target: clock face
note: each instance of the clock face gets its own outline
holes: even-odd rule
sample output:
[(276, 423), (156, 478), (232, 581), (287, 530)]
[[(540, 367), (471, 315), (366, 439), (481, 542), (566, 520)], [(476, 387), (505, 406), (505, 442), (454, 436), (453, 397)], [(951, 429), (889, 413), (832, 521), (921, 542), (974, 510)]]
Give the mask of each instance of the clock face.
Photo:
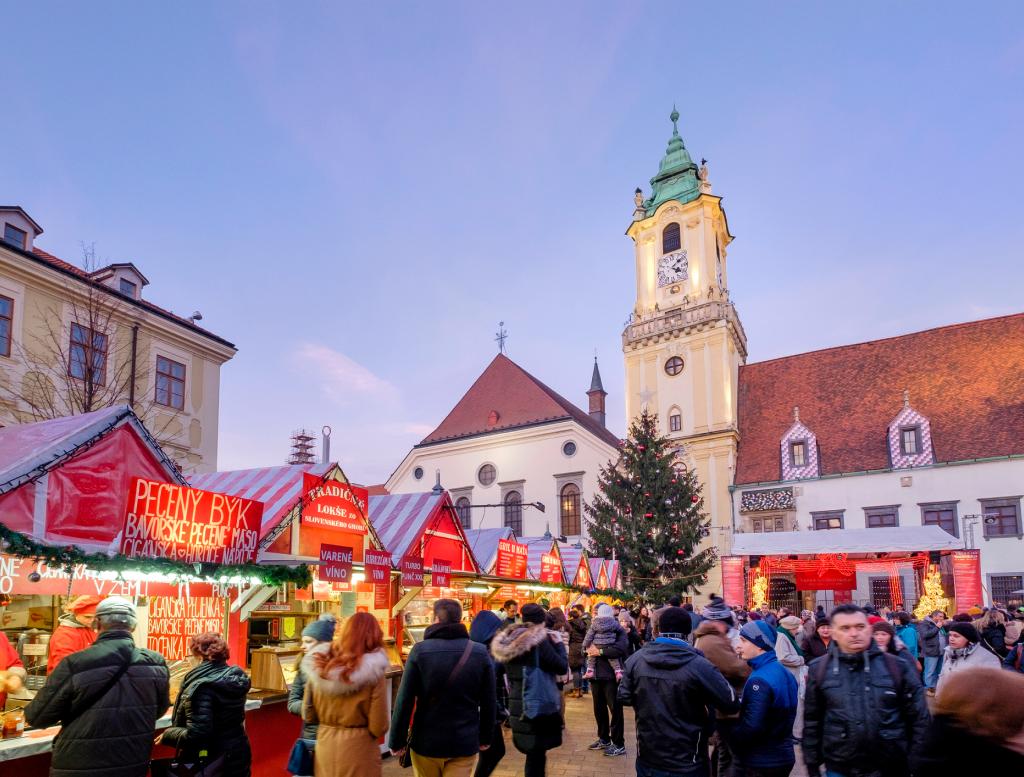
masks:
[(659, 288), (688, 279), (688, 262), (686, 249), (663, 256), (659, 261), (658, 270), (658, 282)]

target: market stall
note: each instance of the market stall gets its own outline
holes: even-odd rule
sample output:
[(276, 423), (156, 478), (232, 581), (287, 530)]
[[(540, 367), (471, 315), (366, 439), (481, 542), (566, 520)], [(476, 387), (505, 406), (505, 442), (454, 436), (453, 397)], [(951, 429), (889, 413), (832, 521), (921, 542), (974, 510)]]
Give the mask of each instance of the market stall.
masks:
[(570, 601), (571, 595), (564, 587), (568, 581), (562, 558), (562, 549), (558, 541), (549, 534), (548, 532), (539, 537), (525, 537), (520, 540), (528, 548), (528, 576), (535, 582), (530, 592), (533, 596), (532, 601), (545, 601), (551, 606), (566, 608)]
[[(62, 617), (68, 603), (87, 593), (93, 600), (115, 594), (134, 599), (139, 612), (135, 641), (163, 654), (172, 669), (172, 697), (186, 669), (187, 638), (198, 630), (225, 631), (229, 601), (251, 587), (307, 577), (305, 568), (260, 567), (254, 563), (262, 503), (189, 488), (172, 462), (129, 407), (115, 407), (77, 416), (0, 429), (0, 536), (4, 553), (0, 558), (1, 624), (29, 673), (25, 689), (8, 696), (7, 707), (24, 707), (45, 681), (53, 633), (75, 624), (75, 612)], [(0, 742), (0, 761), (18, 760), (18, 774), (45, 773), (54, 730), (26, 732), (25, 738)], [(79, 623), (77, 633), (89, 635)]]
[(471, 548), (485, 575), (489, 590), (475, 609), (485, 608), (499, 611), (507, 601), (515, 601), (519, 606), (536, 600), (538, 581), (530, 578), (528, 572), (528, 546), (518, 541), (512, 529), (507, 527), (489, 529), (465, 530)]
[(391, 556), (393, 566), (399, 570), (399, 595), (392, 605), (395, 632), (404, 655), (423, 637), (423, 633), (432, 620), (432, 605), (438, 598), (453, 598), (462, 602), (466, 617), (470, 617), (474, 607), (474, 597), (486, 592), (487, 587), (477, 579), (481, 572), (448, 492), (440, 489), (424, 493), (376, 495), (369, 498), (369, 514), (372, 525)]

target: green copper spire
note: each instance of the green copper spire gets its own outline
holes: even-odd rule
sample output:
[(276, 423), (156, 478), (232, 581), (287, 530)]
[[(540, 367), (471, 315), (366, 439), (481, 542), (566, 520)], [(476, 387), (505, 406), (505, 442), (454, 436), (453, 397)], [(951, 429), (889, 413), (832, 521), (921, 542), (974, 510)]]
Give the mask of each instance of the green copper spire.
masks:
[(673, 126), (673, 131), (668, 143), (666, 152), (659, 166), (658, 174), (651, 179), (652, 195), (643, 205), (648, 216), (653, 215), (659, 205), (668, 200), (677, 200), (683, 203), (693, 200), (699, 195), (697, 174), (698, 168), (691, 158), (678, 131), (679, 114), (674, 105), (670, 116)]

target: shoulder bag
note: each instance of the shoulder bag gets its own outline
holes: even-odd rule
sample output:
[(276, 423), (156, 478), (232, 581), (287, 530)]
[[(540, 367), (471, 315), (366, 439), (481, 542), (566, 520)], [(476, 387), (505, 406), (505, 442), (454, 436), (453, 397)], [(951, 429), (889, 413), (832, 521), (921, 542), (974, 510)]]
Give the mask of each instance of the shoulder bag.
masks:
[(107, 682), (101, 687), (99, 691), (87, 697), (85, 701), (79, 703), (70, 713), (61, 720), (61, 729), (66, 729), (69, 725), (92, 707), (106, 695), (121, 679), (129, 669), (136, 655), (136, 648), (133, 647), (127, 659)]

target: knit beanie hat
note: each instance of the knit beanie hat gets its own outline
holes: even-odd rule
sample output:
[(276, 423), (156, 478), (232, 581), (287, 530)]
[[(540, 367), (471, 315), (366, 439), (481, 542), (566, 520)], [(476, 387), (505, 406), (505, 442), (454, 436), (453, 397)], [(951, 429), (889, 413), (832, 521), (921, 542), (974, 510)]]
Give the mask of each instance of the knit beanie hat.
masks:
[[(545, 624), (545, 609), (538, 604), (531, 603), (523, 606), (521, 610), (521, 616), (524, 623), (541, 624)], [(608, 608), (610, 613), (610, 608)]]
[(896, 635), (895, 629), (892, 624), (884, 620), (872, 624), (872, 632), (876, 633), (880, 631), (886, 631), (891, 637), (895, 637)]
[(979, 634), (973, 623), (955, 622), (947, 625), (947, 631), (958, 633), (972, 643), (977, 643), (981, 640)]
[(607, 604), (600, 604), (597, 609), (597, 617), (614, 617), (614, 613), (611, 607)]
[(310, 623), (303, 629), (302, 636), (312, 638), (319, 642), (330, 642), (333, 638), (335, 630), (336, 622), (331, 620), (321, 619)]
[(733, 614), (722, 597), (714, 596), (706, 606), (702, 609), (701, 614), (704, 619), (711, 620), (733, 621)]
[(752, 621), (760, 621), (763, 617), (756, 611), (751, 610), (748, 614), (748, 618)]
[(773, 651), (776, 643), (776, 633), (762, 619), (750, 622), (743, 626), (740, 632), (740, 636), (745, 639), (756, 645), (764, 651)]
[(830, 626), (830, 620), (826, 617), (822, 616), (816, 618), (815, 623), (815, 628), (816, 630), (822, 626)]
[(802, 625), (801, 619), (797, 616), (793, 615), (788, 615), (780, 620), (779, 625), (788, 630), (794, 629)]
[(668, 607), (660, 611), (658, 618), (657, 625), (659, 634), (678, 634), (684, 637), (690, 633), (692, 622), (689, 613), (684, 609), (680, 607)]

